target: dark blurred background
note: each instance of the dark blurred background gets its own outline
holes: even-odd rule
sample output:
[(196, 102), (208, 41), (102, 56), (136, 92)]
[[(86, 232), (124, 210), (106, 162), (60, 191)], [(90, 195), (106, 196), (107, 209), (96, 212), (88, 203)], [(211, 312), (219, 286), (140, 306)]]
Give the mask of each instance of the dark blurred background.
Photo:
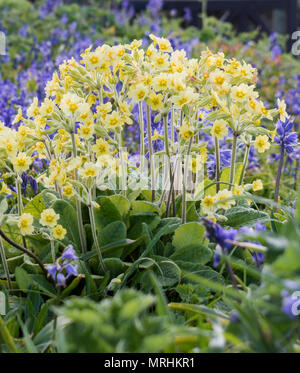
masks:
[[(157, 0), (158, 4), (163, 3), (163, 7), (164, 11), (169, 12), (170, 16), (181, 15), (186, 15), (188, 12), (190, 16), (190, 24), (196, 26), (201, 27), (201, 13), (204, 9), (208, 16), (212, 15), (221, 20), (231, 22), (235, 27), (237, 31), (250, 31), (256, 29), (269, 33), (275, 32), (291, 34), (299, 28), (300, 10), (300, 0)], [(64, 3), (69, 3), (76, 2), (80, 4), (88, 4), (99, 5), (108, 7), (113, 4), (125, 2), (131, 3), (137, 12), (146, 9), (148, 0), (65, 0)]]

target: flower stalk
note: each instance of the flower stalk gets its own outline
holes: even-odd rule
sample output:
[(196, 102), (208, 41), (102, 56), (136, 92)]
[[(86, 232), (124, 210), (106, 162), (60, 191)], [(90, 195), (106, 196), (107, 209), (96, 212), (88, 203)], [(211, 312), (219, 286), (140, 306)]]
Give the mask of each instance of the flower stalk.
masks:
[(151, 187), (152, 202), (156, 201), (155, 200), (155, 167), (153, 153), (153, 146), (151, 138), (151, 110), (149, 105), (147, 105), (147, 129), (148, 143), (149, 151), (150, 167)]
[[(78, 223), (78, 227), (80, 239), (81, 246), (82, 248), (82, 252), (85, 253), (87, 252), (85, 235), (84, 230), (83, 223), (81, 206), (81, 202), (77, 196), (76, 198), (76, 208)], [(72, 131), (71, 134), (72, 143), (73, 155), (75, 159), (77, 155), (77, 153), (75, 135), (74, 131)], [(78, 171), (79, 170), (75, 169), (75, 179), (77, 182), (79, 178), (78, 175)]]
[(216, 192), (218, 193), (220, 189), (220, 183), (219, 185), (220, 177), (220, 154), (219, 145), (219, 141), (217, 137), (215, 137), (215, 149), (216, 167), (216, 173), (215, 177), (216, 181)]
[(244, 157), (242, 169), (239, 181), (239, 185), (242, 185), (245, 173), (248, 163), (249, 154), (250, 150), (250, 144), (246, 144), (246, 148)]
[[(274, 202), (277, 203), (279, 202), (279, 194), (280, 182), (282, 171), (284, 159), (284, 148), (285, 147), (281, 146), (280, 156), (278, 169), (277, 172), (275, 189), (274, 198)], [(277, 207), (275, 207), (275, 212), (277, 211)]]
[(8, 289), (11, 290), (12, 290), (12, 285), (10, 277), (9, 269), (8, 267), (6, 255), (2, 240), (1, 236), (0, 239), (0, 249), (1, 259), (3, 266), (7, 279)]
[(143, 173), (144, 165), (145, 148), (144, 141), (144, 121), (143, 112), (142, 103), (140, 100), (139, 105), (139, 116), (140, 122), (139, 120), (140, 138), (140, 170), (141, 174)]
[[(183, 181), (182, 188), (182, 224), (185, 224), (186, 222), (186, 181), (188, 166), (188, 164), (185, 164), (184, 165)], [(190, 154), (193, 138), (192, 136), (189, 141), (186, 160), (186, 163), (190, 160), (188, 159)]]
[(95, 218), (92, 203), (92, 198), (91, 189), (89, 189), (89, 200), (88, 207), (90, 220), (92, 233), (93, 239), (95, 245), (99, 260), (100, 266), (103, 272), (106, 273), (106, 269), (99, 244), (97, 233), (97, 231), (95, 222)]
[[(172, 200), (173, 214), (175, 217), (176, 212), (175, 199), (175, 192), (173, 187), (171, 187), (171, 184), (173, 176), (171, 162), (170, 152), (169, 147), (168, 128), (168, 119), (167, 115), (165, 115), (163, 116), (164, 128), (164, 136), (165, 148), (165, 152), (167, 157), (169, 172), (169, 182), (170, 188), (169, 193), (172, 193)], [(169, 213), (170, 212), (166, 211), (166, 217), (168, 217)]]
[(55, 258), (56, 260), (55, 255), (55, 250), (54, 241), (52, 237), (51, 236), (50, 240), (51, 254), (53, 263), (55, 264)]
[(23, 212), (22, 194), (21, 193), (21, 179), (19, 175), (17, 175), (16, 181), (17, 197), (18, 215), (21, 216)]
[(230, 175), (229, 182), (230, 184), (228, 190), (229, 188), (229, 192), (232, 188), (232, 186), (234, 182), (235, 172), (236, 151), (237, 145), (237, 141), (238, 135), (234, 133), (233, 136), (232, 151), (231, 158)]

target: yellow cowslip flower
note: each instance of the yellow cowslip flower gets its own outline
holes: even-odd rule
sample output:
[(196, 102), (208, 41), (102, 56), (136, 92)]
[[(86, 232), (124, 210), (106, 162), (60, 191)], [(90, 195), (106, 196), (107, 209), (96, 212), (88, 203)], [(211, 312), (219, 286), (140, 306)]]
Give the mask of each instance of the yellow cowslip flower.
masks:
[(113, 158), (112, 157), (110, 164), (111, 169), (113, 173), (119, 175), (120, 168), (120, 164), (119, 159)]
[(252, 188), (254, 192), (258, 191), (263, 189), (263, 184), (261, 180), (259, 179), (255, 180), (252, 184)]
[(73, 115), (76, 113), (81, 112), (87, 109), (90, 106), (86, 103), (85, 103), (83, 99), (77, 95), (73, 93), (68, 93), (64, 94), (60, 103), (61, 110), (62, 110), (65, 115)]
[(97, 158), (97, 165), (101, 167), (101, 168), (108, 167), (110, 165), (112, 158), (113, 157), (109, 154), (105, 154), (100, 156)]
[(200, 170), (202, 169), (203, 165), (203, 159), (201, 155), (197, 155), (196, 158), (192, 158), (190, 162), (190, 168), (193, 174), (195, 174)]
[(34, 123), (36, 127), (40, 130), (40, 129), (44, 129), (46, 124), (46, 118), (42, 116), (38, 115), (38, 116), (34, 118)]
[(107, 117), (105, 116), (112, 111), (112, 106), (111, 102), (106, 102), (108, 103), (99, 105), (96, 107), (97, 115), (100, 115), (103, 120)]
[(132, 98), (134, 102), (139, 102), (145, 100), (145, 99), (147, 96), (149, 91), (148, 87), (144, 84), (143, 83), (139, 83), (133, 87), (131, 87), (129, 91), (128, 96)]
[(67, 196), (65, 197), (70, 198), (74, 196), (74, 189), (72, 185), (68, 183), (69, 184), (66, 184), (63, 188), (63, 192), (64, 196)]
[(89, 105), (93, 105), (96, 104), (97, 100), (97, 96), (96, 95), (92, 93), (92, 94), (89, 95), (87, 99), (88, 100), (86, 100)]
[(247, 100), (249, 96), (250, 97), (254, 97), (257, 95), (253, 91), (254, 86), (249, 86), (243, 83), (238, 86), (233, 86), (231, 89), (231, 97), (236, 101), (241, 103)]
[(169, 81), (168, 83), (170, 88), (176, 92), (178, 94), (182, 93), (187, 89), (186, 84), (186, 74), (179, 73), (175, 72), (177, 73), (169, 74)]
[(82, 111), (78, 117), (78, 121), (80, 121), (85, 123), (87, 121), (91, 120), (92, 116), (92, 114), (88, 107), (86, 107), (86, 110)]
[(150, 33), (149, 38), (153, 41), (154, 45), (158, 45), (159, 49), (163, 52), (172, 52), (173, 50), (173, 49), (169, 40), (164, 38), (156, 37), (155, 35), (151, 34)]
[(38, 99), (36, 96), (33, 100), (32, 104), (28, 108), (26, 113), (28, 118), (32, 118), (36, 117), (40, 113), (38, 105)]
[(103, 63), (103, 57), (105, 57), (101, 54), (99, 49), (97, 49), (93, 52), (89, 51), (84, 55), (82, 56), (83, 58), (83, 63), (89, 71), (100, 67)]
[(172, 100), (174, 105), (174, 108), (177, 109), (182, 109), (182, 108), (184, 105), (193, 103), (198, 98), (198, 94), (194, 92), (192, 88), (186, 88), (185, 90), (179, 93), (179, 95), (174, 96)]
[(217, 221), (216, 217), (212, 216), (207, 216), (207, 219), (214, 221), (212, 222), (214, 223), (218, 222)]
[(206, 144), (201, 146), (199, 151), (202, 158), (203, 163), (205, 163), (207, 160), (207, 146)]
[(233, 195), (236, 196), (242, 196), (244, 191), (244, 190), (243, 186), (239, 185), (235, 185), (233, 189)]
[(104, 122), (107, 127), (111, 130), (120, 127), (124, 124), (124, 119), (121, 117), (119, 112), (115, 111), (114, 110), (111, 114), (107, 114), (107, 115)]
[(221, 119), (215, 121), (211, 130), (211, 134), (218, 139), (221, 140), (228, 134), (227, 124), (228, 124), (225, 120)]
[(266, 135), (260, 135), (256, 137), (254, 144), (254, 148), (256, 148), (257, 149), (259, 153), (263, 153), (270, 148), (270, 144), (268, 140), (268, 136)]
[(12, 158), (12, 162), (14, 169), (15, 172), (20, 173), (24, 172), (28, 170), (32, 162), (32, 158), (26, 155), (26, 153), (22, 152), (21, 151), (18, 155)]
[(17, 132), (18, 139), (21, 139), (19, 140), (24, 141), (27, 135), (32, 133), (33, 131), (28, 127), (24, 125), (20, 125)]
[(17, 143), (14, 138), (10, 138), (8, 133), (8, 136), (3, 136), (1, 143), (1, 147), (6, 151), (8, 157), (11, 158), (15, 157), (17, 153), (18, 148), (17, 147)]
[(86, 162), (83, 167), (79, 170), (79, 174), (84, 178), (93, 178), (97, 176), (98, 174), (99, 169), (98, 169), (97, 165), (91, 162)]
[(83, 159), (81, 157), (77, 157), (73, 158), (74, 157), (70, 158), (66, 169), (68, 171), (72, 171), (76, 169), (79, 169), (81, 166), (83, 162)]
[[(8, 187), (6, 183), (4, 182), (2, 182), (1, 191), (0, 189), (0, 194), (11, 194), (12, 192)], [(3, 175), (2, 176), (3, 178)]]
[(40, 141), (41, 142), (37, 142), (34, 146), (33, 148), (40, 154), (44, 155), (45, 153), (45, 145), (44, 143)]
[(61, 225), (59, 224), (52, 228), (51, 231), (54, 239), (63, 240), (66, 234), (67, 234), (67, 230)]
[(164, 73), (160, 73), (160, 74), (154, 77), (153, 80), (153, 87), (156, 92), (165, 91), (168, 89), (169, 83), (169, 78), (168, 74)]
[(187, 124), (184, 124), (184, 125), (180, 127), (179, 132), (182, 137), (187, 140), (188, 140), (192, 137), (194, 136), (194, 130), (190, 128), (191, 127)]
[(150, 106), (153, 111), (157, 111), (163, 108), (164, 106), (163, 99), (163, 95), (161, 94), (156, 94), (153, 92), (151, 92), (147, 100), (148, 105)]
[(13, 124), (20, 122), (20, 121), (24, 121), (23, 114), (22, 115), (22, 110), (23, 109), (19, 108), (17, 114), (14, 119), (12, 123)]
[(206, 211), (208, 211), (212, 210), (213, 207), (215, 203), (215, 201), (214, 197), (213, 197), (209, 195), (207, 196), (203, 199), (201, 203), (201, 207)]
[(272, 116), (269, 110), (267, 110), (263, 104), (262, 102), (260, 106), (260, 111), (262, 115), (266, 118), (270, 120), (272, 120)]
[(142, 40), (138, 40), (134, 39), (131, 43), (132, 44), (127, 45), (129, 44), (125, 45), (125, 49), (126, 48), (130, 50), (135, 50), (139, 48), (142, 44)]
[(161, 137), (157, 130), (155, 128), (154, 133), (154, 134), (151, 138), (152, 141), (157, 141), (155, 140), (161, 139)]
[(270, 136), (271, 134), (272, 143), (274, 140), (274, 138), (277, 134), (277, 128), (274, 128), (274, 130), (270, 131)]
[(222, 86), (222, 85), (228, 81), (228, 74), (226, 74), (223, 70), (219, 69), (218, 69), (214, 71), (209, 75), (209, 79), (212, 84), (218, 87)]
[(87, 140), (88, 139), (92, 137), (94, 133), (94, 125), (92, 122), (90, 125), (86, 124), (82, 125), (84, 126), (79, 127), (78, 131), (78, 135)]
[(101, 138), (100, 138), (96, 140), (96, 142), (92, 147), (92, 151), (95, 152), (97, 157), (102, 155), (105, 154), (109, 154), (110, 150), (109, 151), (109, 146), (108, 142), (104, 140)]
[(160, 53), (156, 53), (151, 57), (152, 65), (156, 70), (168, 70), (170, 64), (169, 61), (169, 56), (166, 54)]
[(215, 197), (216, 205), (217, 203), (218, 207), (222, 208), (225, 210), (229, 209), (233, 206), (235, 205), (235, 201), (232, 198), (232, 192), (226, 189), (225, 189), (218, 192)]
[(277, 100), (278, 112), (280, 115), (280, 121), (284, 122), (287, 117), (288, 119), (288, 115), (286, 111), (286, 104), (284, 100), (281, 101), (279, 98)]
[(46, 209), (41, 213), (41, 217), (39, 221), (41, 225), (51, 228), (55, 227), (57, 225), (57, 221), (60, 217), (60, 215), (55, 213), (55, 212), (53, 208), (48, 208), (50, 209)]
[(52, 113), (54, 109), (55, 105), (54, 101), (51, 100), (47, 98), (45, 98), (45, 99), (42, 103), (40, 109), (40, 114), (46, 117), (49, 117)]
[(18, 221), (18, 226), (20, 230), (20, 232), (23, 236), (32, 234), (34, 230), (33, 223), (33, 217), (31, 214), (27, 213), (23, 213), (20, 217)]
[(56, 82), (58, 81), (51, 79), (53, 80), (48, 81), (45, 88), (45, 92), (47, 97), (54, 96), (56, 96), (56, 103), (58, 98), (58, 90), (60, 89), (59, 82), (60, 81)]

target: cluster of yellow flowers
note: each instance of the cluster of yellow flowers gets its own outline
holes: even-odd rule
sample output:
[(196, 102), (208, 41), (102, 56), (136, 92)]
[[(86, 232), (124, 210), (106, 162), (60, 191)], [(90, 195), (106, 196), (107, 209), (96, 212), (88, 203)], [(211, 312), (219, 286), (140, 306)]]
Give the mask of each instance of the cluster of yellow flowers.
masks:
[[(50, 229), (50, 233), (54, 239), (63, 240), (66, 234), (67, 234), (67, 230), (61, 225), (56, 223), (58, 219), (59, 221), (60, 215), (55, 213), (55, 211), (51, 208), (42, 211), (41, 216), (39, 221), (40, 225), (49, 229)], [(33, 225), (34, 221), (34, 217), (29, 213), (23, 213), (18, 220), (18, 226), (22, 235), (29, 235), (33, 234), (34, 230), (34, 226)]]
[[(157, 113), (155, 120), (165, 119), (165, 149), (170, 157), (177, 152), (199, 154), (206, 160), (206, 148), (199, 135), (200, 130), (209, 130), (216, 141), (216, 151), (219, 141), (230, 133), (233, 137), (231, 176), (228, 189), (217, 190), (216, 196), (207, 196), (202, 200), (203, 211), (210, 216), (216, 211), (216, 207), (226, 209), (233, 205), (232, 193), (238, 195), (244, 191), (241, 185), (234, 186), (234, 165), (236, 157), (236, 142), (240, 141), (247, 145), (253, 144), (260, 154), (268, 149), (275, 133), (260, 124), (270, 122), (279, 114), (282, 121), (287, 117), (284, 102), (278, 100), (278, 109), (267, 110), (255, 89), (257, 70), (244, 62), (225, 58), (223, 53), (214, 54), (209, 50), (203, 51), (199, 59), (188, 59), (184, 50), (174, 51), (169, 40), (150, 35), (152, 42), (147, 49), (142, 49), (142, 41), (134, 40), (131, 44), (111, 46), (103, 45), (94, 50), (90, 47), (81, 56), (81, 62), (71, 59), (63, 63), (46, 86), (46, 97), (40, 104), (36, 98), (28, 109), (26, 119), (20, 109), (13, 123), (23, 122), (16, 131), (0, 124), (0, 153), (3, 167), (8, 173), (19, 175), (29, 169), (35, 157), (49, 159), (49, 168), (39, 176), (38, 181), (46, 188), (55, 189), (61, 197), (74, 198), (88, 204), (104, 178), (120, 172), (123, 161), (128, 165), (127, 154), (122, 154), (124, 126), (134, 123), (133, 106), (137, 102), (139, 106), (141, 144), (140, 153), (145, 154), (144, 136), (151, 138), (151, 110)], [(24, 234), (32, 233), (32, 223), (30, 215), (24, 213), (18, 224)], [(46, 217), (39, 222), (53, 229), (53, 237), (63, 237), (65, 229), (55, 223), (51, 227)], [(147, 128), (144, 127), (143, 104), (147, 107)], [(151, 140), (163, 138), (156, 130)], [(153, 155), (152, 142), (148, 141), (149, 152)], [(213, 127), (207, 127), (206, 123), (212, 123)], [(171, 112), (170, 124), (167, 118)]]

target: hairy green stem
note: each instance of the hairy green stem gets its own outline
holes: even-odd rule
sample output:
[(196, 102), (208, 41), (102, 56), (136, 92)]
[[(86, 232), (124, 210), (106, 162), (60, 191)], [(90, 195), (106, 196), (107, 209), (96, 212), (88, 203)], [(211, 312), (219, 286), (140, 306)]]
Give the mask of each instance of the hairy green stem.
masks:
[(9, 269), (8, 267), (6, 255), (5, 251), (1, 237), (0, 238), (0, 249), (1, 259), (4, 269), (7, 279), (8, 287), (10, 291), (12, 289), (12, 285), (10, 277)]
[(220, 183), (219, 185), (220, 177), (220, 154), (219, 145), (219, 141), (217, 137), (215, 137), (215, 148), (216, 166), (216, 175), (215, 180), (216, 178), (216, 192), (218, 193), (220, 189)]
[(151, 187), (152, 202), (156, 201), (155, 200), (155, 167), (153, 155), (153, 146), (151, 138), (151, 110), (149, 105), (147, 105), (147, 131), (148, 143), (149, 153), (150, 167)]
[(21, 192), (21, 179), (19, 175), (17, 175), (16, 182), (17, 196), (18, 214), (20, 216), (22, 215), (23, 211), (22, 195)]
[(121, 132), (120, 132), (118, 140), (119, 146), (119, 152), (121, 163), (121, 183), (120, 187), (121, 193), (125, 198), (126, 196), (126, 177), (124, 161), (124, 156), (122, 146), (122, 136)]
[[(279, 199), (279, 192), (281, 175), (283, 166), (284, 158), (284, 148), (285, 147), (281, 146), (281, 150), (280, 155), (279, 164), (277, 172), (276, 183), (275, 187), (274, 200), (275, 203), (278, 203)], [(274, 212), (278, 211), (277, 210), (277, 207), (275, 207)]]
[(171, 140), (172, 144), (173, 144), (175, 140), (174, 135), (174, 118), (175, 114), (174, 112), (174, 108), (172, 108), (171, 111)]
[[(182, 187), (182, 224), (185, 224), (186, 222), (186, 179), (188, 167), (188, 164), (184, 164), (183, 182)], [(193, 138), (192, 136), (189, 141), (186, 160), (188, 163), (189, 159), (188, 158), (190, 154)]]
[(247, 144), (246, 147), (243, 163), (241, 174), (240, 176), (239, 185), (242, 185), (245, 173), (247, 167), (249, 154), (250, 150), (250, 145)]
[[(78, 226), (79, 233), (81, 246), (82, 248), (82, 252), (85, 253), (87, 252), (85, 235), (84, 231), (82, 215), (81, 206), (81, 202), (78, 197), (77, 199), (76, 197), (76, 210), (77, 214)], [(71, 132), (72, 145), (74, 158), (78, 157), (77, 156), (77, 150), (76, 146), (75, 133)], [(79, 178), (78, 175), (78, 171), (79, 170), (75, 169), (75, 178), (77, 182)]]
[(106, 271), (105, 263), (104, 263), (98, 239), (94, 213), (92, 204), (91, 191), (90, 189), (89, 191), (89, 205), (88, 203), (89, 214), (91, 226), (92, 233), (93, 239), (95, 245), (99, 260), (100, 265), (103, 272), (105, 273)]
[(230, 185), (229, 186), (229, 190), (233, 189), (232, 188), (232, 184), (234, 183), (235, 171), (236, 152), (237, 144), (237, 138), (238, 138), (237, 134), (234, 133), (233, 136), (232, 151), (231, 158), (230, 175), (229, 181)]
[(139, 120), (140, 136), (140, 170), (141, 174), (142, 174), (144, 167), (145, 146), (144, 143), (144, 121), (143, 114), (142, 101), (140, 101), (139, 104), (139, 116), (140, 122)]
[[(176, 214), (175, 197), (175, 192), (173, 187), (171, 187), (172, 175), (172, 170), (170, 152), (169, 147), (168, 128), (168, 119), (167, 115), (164, 115), (163, 119), (164, 125), (164, 134), (165, 150), (167, 158), (169, 171), (169, 182), (170, 188), (169, 193), (172, 193), (172, 198), (173, 216), (177, 215)], [(168, 211), (166, 211), (166, 217), (168, 217)]]
[(55, 264), (55, 258), (56, 260), (55, 254), (55, 250), (54, 241), (51, 237), (50, 240), (51, 254), (53, 263)]

